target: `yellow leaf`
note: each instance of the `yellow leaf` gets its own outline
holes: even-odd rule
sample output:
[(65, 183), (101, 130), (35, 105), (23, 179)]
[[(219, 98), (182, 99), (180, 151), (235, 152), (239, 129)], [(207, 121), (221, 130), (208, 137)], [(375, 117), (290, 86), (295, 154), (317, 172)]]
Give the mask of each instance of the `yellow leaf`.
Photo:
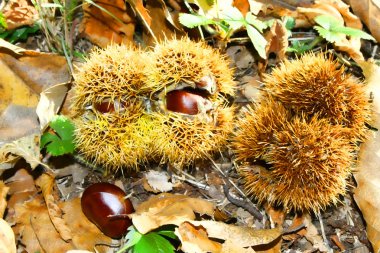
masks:
[(16, 250), (15, 237), (11, 227), (9, 225), (6, 221), (0, 218), (0, 252), (9, 253), (16, 253)]

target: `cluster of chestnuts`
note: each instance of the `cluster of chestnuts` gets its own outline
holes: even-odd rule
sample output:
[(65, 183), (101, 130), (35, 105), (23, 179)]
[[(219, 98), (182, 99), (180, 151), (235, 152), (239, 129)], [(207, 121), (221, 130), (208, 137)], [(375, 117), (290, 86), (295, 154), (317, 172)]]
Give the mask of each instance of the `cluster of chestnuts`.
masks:
[(357, 143), (363, 141), (366, 136), (366, 124), (369, 120), (371, 112), (369, 102), (364, 90), (364, 86), (359, 80), (344, 72), (344, 68), (339, 66), (338, 62), (323, 54), (307, 54), (299, 59), (285, 62), (264, 78), (264, 87), (260, 103), (245, 109), (237, 123), (237, 128), (232, 143), (232, 147), (235, 152), (237, 161), (241, 163), (239, 170), (240, 174), (244, 180), (247, 191), (260, 203), (267, 203), (272, 206), (301, 212), (308, 211), (318, 212), (331, 204), (336, 204), (339, 200), (339, 195), (344, 194), (354, 161), (354, 154), (357, 149)]
[(371, 110), (361, 82), (349, 74), (335, 61), (323, 54), (307, 54), (297, 60), (285, 62), (265, 77), (261, 99), (258, 103), (244, 108), (239, 118), (233, 121), (235, 108), (229, 105), (227, 97), (234, 95), (235, 84), (228, 60), (216, 50), (200, 42), (194, 42), (188, 39), (166, 41), (158, 44), (149, 52), (121, 45), (114, 45), (93, 51), (86, 63), (77, 72), (73, 89), (72, 117), (76, 126), (76, 143), (79, 153), (88, 161), (112, 171), (120, 169), (131, 169), (138, 170), (140, 166), (150, 161), (173, 164), (181, 168), (198, 159), (204, 159), (226, 146), (232, 131), (231, 147), (240, 166), (238, 170), (245, 183), (246, 189), (259, 203), (264, 203), (289, 210), (317, 212), (339, 201), (339, 195), (345, 193), (358, 142), (366, 138), (366, 124), (370, 118)]
[(235, 84), (228, 60), (216, 50), (200, 42), (194, 42), (188, 39), (166, 41), (157, 45), (150, 51), (143, 51), (122, 45), (112, 45), (106, 48), (93, 51), (85, 64), (79, 68), (73, 89), (72, 117), (76, 127), (76, 145), (79, 152), (86, 160), (96, 165), (100, 165), (112, 171), (120, 169), (137, 169), (143, 164), (150, 161), (173, 164), (180, 168), (189, 164), (198, 159), (205, 159), (226, 145), (228, 137), (233, 128), (233, 109), (227, 105), (227, 97), (234, 94)]

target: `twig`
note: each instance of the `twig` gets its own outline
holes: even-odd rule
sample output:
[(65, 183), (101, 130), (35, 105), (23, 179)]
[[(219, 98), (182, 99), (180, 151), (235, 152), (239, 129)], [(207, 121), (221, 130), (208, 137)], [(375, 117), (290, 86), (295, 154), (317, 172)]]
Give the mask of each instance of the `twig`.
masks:
[(225, 195), (230, 202), (235, 205), (243, 208), (258, 219), (261, 220), (263, 219), (263, 215), (259, 212), (257, 208), (254, 207), (251, 203), (237, 199), (234, 198), (230, 195), (228, 185), (226, 184), (224, 185), (223, 186), (223, 190)]
[(319, 223), (320, 223), (321, 233), (322, 237), (327, 248), (332, 251), (326, 236), (324, 229), (324, 227), (321, 214), (319, 211), (318, 215)]

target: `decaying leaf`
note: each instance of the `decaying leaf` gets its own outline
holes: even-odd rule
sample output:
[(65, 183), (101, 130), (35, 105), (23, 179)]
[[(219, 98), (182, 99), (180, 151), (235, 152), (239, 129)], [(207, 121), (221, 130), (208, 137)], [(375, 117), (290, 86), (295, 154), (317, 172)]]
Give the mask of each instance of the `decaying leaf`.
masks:
[(10, 226), (6, 221), (1, 218), (0, 219), (0, 252), (9, 253), (17, 253), (15, 241), (15, 237), (11, 227)]
[[(368, 238), (372, 244), (375, 253), (380, 251), (380, 196), (379, 192), (380, 178), (380, 171), (378, 166), (380, 162), (380, 138), (379, 131), (373, 131), (369, 139), (364, 143), (361, 146), (357, 168), (354, 173), (354, 177), (356, 181), (357, 186), (354, 192), (354, 198), (363, 215), (367, 225), (367, 232)], [(360, 64), (366, 78), (368, 93), (370, 93), (373, 100), (373, 121), (371, 125), (379, 129), (380, 125), (380, 87), (379, 83), (380, 77), (380, 68), (372, 62), (362, 62)]]
[(353, 0), (348, 0), (349, 4), (353, 11), (366, 25), (374, 38), (378, 41), (380, 41), (380, 28), (379, 30), (380, 22), (380, 2), (377, 0), (365, 0), (361, 1)]
[(7, 1), (7, 3), (2, 11), (6, 20), (7, 24), (7, 29), (10, 30), (26, 25), (33, 25), (34, 23), (38, 18), (38, 13), (37, 11), (32, 4), (28, 3), (30, 2), (26, 0), (9, 0), (11, 1)]
[(161, 192), (167, 192), (172, 190), (173, 186), (172, 182), (168, 182), (169, 178), (168, 174), (166, 173), (167, 172), (150, 170), (144, 174), (143, 183), (144, 189), (148, 191), (156, 193)]
[[(204, 220), (202, 221), (189, 221), (180, 225), (176, 232), (180, 239), (188, 239), (185, 245), (190, 246), (189, 249), (197, 248), (193, 245), (199, 243), (198, 247), (203, 250), (202, 246), (208, 245), (208, 246), (212, 245), (205, 236), (207, 231), (208, 238), (216, 238), (224, 241), (225, 246), (220, 250), (217, 243), (214, 246), (215, 250), (219, 248), (219, 251), (210, 251), (213, 252), (232, 252), (229, 250), (233, 249), (237, 252), (255, 252), (248, 247), (260, 245), (268, 244), (280, 238), (282, 234), (282, 226), (274, 229), (264, 229), (260, 230), (252, 228), (232, 225), (225, 224), (225, 223), (208, 220)], [(190, 251), (184, 250), (187, 252), (197, 252), (195, 251)], [(206, 251), (198, 251), (201, 252), (208, 252)]]
[(36, 184), (41, 188), (42, 192), (48, 211), (52, 223), (64, 241), (68, 241), (72, 239), (71, 231), (65, 222), (63, 218), (63, 211), (59, 208), (53, 195), (53, 189), (55, 182), (53, 176), (48, 174), (44, 173), (36, 180)]
[(194, 212), (201, 214), (206, 214), (213, 217), (214, 209), (214, 204), (208, 201), (201, 199), (193, 198), (183, 195), (176, 195), (167, 193), (163, 193), (152, 197), (148, 200), (142, 203), (136, 208), (136, 212), (130, 215), (129, 215), (135, 227), (140, 233), (144, 234), (163, 225), (171, 224), (178, 225), (185, 221), (194, 220), (195, 216)]
[(28, 136), (21, 138), (15, 141), (11, 142), (5, 144), (0, 147), (0, 173), (5, 169), (11, 168), (16, 161), (22, 156), (30, 165), (33, 170), (37, 165), (41, 164), (40, 159), (40, 151), (39, 142), (40, 138), (39, 134), (33, 134)]

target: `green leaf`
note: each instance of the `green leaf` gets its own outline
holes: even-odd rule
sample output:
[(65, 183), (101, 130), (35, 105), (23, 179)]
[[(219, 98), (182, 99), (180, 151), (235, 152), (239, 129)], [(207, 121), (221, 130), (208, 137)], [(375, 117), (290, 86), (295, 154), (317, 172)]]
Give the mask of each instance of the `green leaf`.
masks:
[(150, 233), (143, 235), (136, 245), (135, 243), (134, 249), (133, 253), (148, 253), (146, 252), (153, 253), (174, 253), (175, 248), (174, 247), (169, 241), (158, 234), (158, 233), (154, 232), (150, 232)]
[(230, 27), (233, 30), (237, 30), (241, 28), (242, 26), (246, 24), (246, 22), (242, 13), (235, 7), (230, 6), (232, 7), (231, 8), (227, 8), (223, 10), (223, 11), (219, 13), (221, 19), (227, 23)]
[(252, 25), (258, 30), (262, 33), (264, 29), (268, 28), (269, 23), (261, 21), (254, 16), (251, 12), (248, 12), (245, 18), (246, 22)]
[(54, 130), (54, 133), (48, 132), (44, 133), (41, 137), (41, 148), (46, 147), (47, 151), (53, 156), (57, 156), (70, 153), (74, 153), (73, 152), (75, 148), (74, 139), (74, 126), (72, 122), (67, 118), (61, 115), (57, 115), (51, 120), (50, 125), (51, 129)]
[(0, 10), (0, 25), (2, 29), (6, 29), (7, 27), (7, 23), (5, 18), (2, 12)]
[(344, 26), (343, 22), (339, 20), (332, 16), (328, 15), (322, 15), (318, 16), (314, 19), (316, 23), (325, 29), (331, 31), (332, 28), (336, 27), (340, 27)]
[(177, 239), (179, 238), (175, 235), (174, 231), (170, 230), (161, 230), (163, 231), (158, 231), (157, 233), (163, 236), (173, 239)]
[(295, 18), (289, 16), (285, 16), (283, 19), (283, 23), (284, 23), (287, 30), (292, 30), (295, 26), (296, 23)]
[(266, 59), (266, 50), (265, 50), (267, 43), (266, 39), (263, 37), (261, 33), (252, 26), (250, 25), (246, 25), (247, 32), (250, 39), (253, 44), (254, 47), (258, 53), (261, 58)]
[(346, 35), (341, 33), (334, 32), (323, 28), (323, 27), (318, 26), (314, 26), (314, 29), (318, 31), (319, 35), (325, 39), (329, 42), (334, 43), (334, 42), (338, 42), (345, 38)]
[(199, 26), (213, 24), (214, 22), (204, 16), (199, 15), (195, 14), (180, 13), (179, 16), (179, 22), (186, 27), (191, 28), (193, 28)]
[(134, 226), (130, 226), (128, 229), (129, 232), (127, 234), (125, 238), (127, 243), (120, 248), (117, 252), (117, 253), (121, 253), (124, 252), (135, 245), (139, 242), (143, 235), (137, 231), (135, 227)]
[(332, 31), (338, 33), (342, 33), (349, 36), (359, 38), (370, 40), (376, 40), (371, 35), (361, 30), (353, 28), (347, 27), (341, 26), (343, 27), (334, 27), (333, 26)]
[(297, 41), (293, 41), (290, 47), (287, 48), (287, 52), (293, 52), (297, 54), (303, 54), (303, 53), (312, 49), (312, 47), (309, 43), (305, 42)]

